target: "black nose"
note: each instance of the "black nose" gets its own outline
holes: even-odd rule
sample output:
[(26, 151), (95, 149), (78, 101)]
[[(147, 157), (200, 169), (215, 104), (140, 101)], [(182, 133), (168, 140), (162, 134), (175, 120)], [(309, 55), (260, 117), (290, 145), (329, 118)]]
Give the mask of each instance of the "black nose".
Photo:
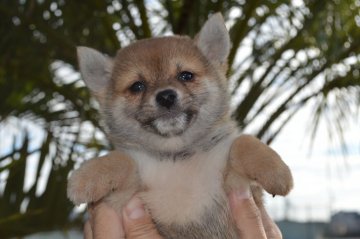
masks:
[(177, 99), (177, 93), (173, 90), (167, 89), (169, 90), (165, 90), (158, 93), (156, 97), (156, 102), (161, 106), (165, 107), (169, 109), (170, 108), (176, 103)]

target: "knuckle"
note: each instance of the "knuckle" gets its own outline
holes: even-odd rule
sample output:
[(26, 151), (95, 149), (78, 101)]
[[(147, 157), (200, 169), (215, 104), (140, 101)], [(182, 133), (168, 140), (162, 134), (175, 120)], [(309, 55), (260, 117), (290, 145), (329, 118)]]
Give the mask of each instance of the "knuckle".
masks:
[(248, 205), (248, 209), (246, 215), (248, 219), (255, 220), (261, 220), (261, 214), (255, 203), (256, 202), (251, 201)]
[(152, 223), (147, 223), (143, 224), (140, 224), (135, 226), (129, 230), (129, 233), (128, 238), (131, 239), (144, 239), (146, 238), (151, 239), (155, 239), (160, 238), (155, 227)]

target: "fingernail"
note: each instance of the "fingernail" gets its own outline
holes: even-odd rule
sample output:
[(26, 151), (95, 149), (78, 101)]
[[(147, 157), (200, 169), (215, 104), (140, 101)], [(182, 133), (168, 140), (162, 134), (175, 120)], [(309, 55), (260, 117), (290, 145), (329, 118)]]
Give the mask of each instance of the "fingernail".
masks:
[(133, 220), (139, 219), (145, 215), (145, 210), (143, 205), (141, 201), (138, 197), (133, 197), (128, 203), (125, 208), (125, 211), (128, 217)]
[(234, 192), (234, 196), (235, 196), (237, 200), (249, 199), (251, 196), (250, 187), (248, 186), (243, 186), (245, 187), (240, 187), (235, 190)]

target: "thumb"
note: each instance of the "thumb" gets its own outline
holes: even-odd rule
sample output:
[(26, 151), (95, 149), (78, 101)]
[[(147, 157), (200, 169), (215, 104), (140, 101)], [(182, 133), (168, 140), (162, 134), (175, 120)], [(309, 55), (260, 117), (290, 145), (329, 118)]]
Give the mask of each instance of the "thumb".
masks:
[(147, 211), (146, 211), (142, 202), (139, 198), (135, 196), (130, 200), (126, 206), (123, 211), (123, 221), (126, 237), (128, 239), (163, 239), (158, 233), (154, 224), (151, 217)]
[(261, 216), (260, 212), (252, 196), (249, 188), (242, 188), (230, 193), (229, 198), (230, 206), (235, 223), (241, 236), (241, 238), (248, 239), (256, 238), (261, 239), (266, 239), (264, 228), (262, 223)]

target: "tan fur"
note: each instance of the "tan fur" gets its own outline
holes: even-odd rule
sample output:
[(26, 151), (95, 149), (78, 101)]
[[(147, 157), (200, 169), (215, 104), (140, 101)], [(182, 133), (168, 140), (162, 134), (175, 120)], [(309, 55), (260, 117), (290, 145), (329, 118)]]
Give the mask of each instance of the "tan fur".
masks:
[(293, 185), (292, 177), (289, 169), (287, 165), (283, 163), (283, 162), (278, 154), (270, 148), (254, 137), (249, 135), (242, 135), (234, 141), (230, 151), (230, 167), (239, 175), (241, 175), (260, 184), (266, 191), (273, 195), (280, 195), (285, 196), (292, 189)]
[(111, 192), (119, 190), (125, 190), (129, 188), (138, 188), (138, 182), (136, 164), (126, 155), (118, 151), (113, 151), (105, 156), (84, 162), (78, 170), (71, 177), (68, 184), (68, 195), (71, 201), (78, 205), (85, 202), (96, 202)]
[[(230, 48), (229, 37), (221, 17), (218, 14), (208, 20), (195, 40), (178, 36), (141, 40), (119, 51), (114, 59), (110, 59), (92, 49), (78, 48), (80, 69), (86, 83), (99, 102), (109, 135), (116, 148), (114, 152), (101, 158), (88, 161), (72, 174), (69, 180), (68, 196), (76, 204), (105, 200), (120, 213), (127, 200), (135, 193), (139, 193), (151, 213), (160, 233), (166, 238), (206, 239), (217, 238), (231, 239), (240, 238), (231, 218), (226, 195), (227, 191), (251, 184), (251, 189), (258, 206), (262, 208), (262, 188), (274, 195), (286, 195), (292, 187), (292, 178), (289, 169), (275, 152), (254, 137), (242, 135), (236, 130), (235, 123), (230, 119), (229, 104), (225, 74), (226, 59)], [(176, 102), (169, 108), (163, 108), (157, 100), (158, 93), (165, 90), (170, 90), (176, 93)], [(193, 73), (193, 80), (184, 82), (179, 79), (179, 74), (184, 71)], [(145, 90), (134, 92), (130, 89), (136, 81), (145, 84)]]

